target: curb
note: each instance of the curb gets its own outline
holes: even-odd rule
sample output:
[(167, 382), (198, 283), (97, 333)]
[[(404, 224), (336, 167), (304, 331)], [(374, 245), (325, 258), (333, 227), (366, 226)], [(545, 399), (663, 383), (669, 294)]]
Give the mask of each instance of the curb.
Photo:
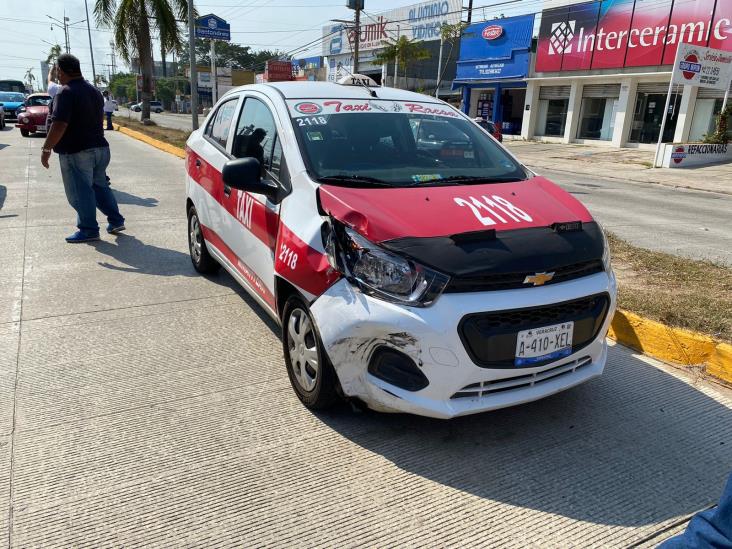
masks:
[(118, 131), (124, 134), (146, 143), (154, 147), (169, 153), (182, 159), (185, 159), (185, 153), (184, 149), (174, 146), (146, 135), (140, 132), (118, 125), (114, 125), (114, 128)]
[(702, 334), (678, 328), (674, 328), (653, 320), (647, 319), (625, 310), (616, 310), (607, 336), (626, 346), (658, 359), (687, 366), (703, 365), (706, 373), (732, 385), (732, 345), (724, 343)]
[[(720, 342), (710, 337), (694, 332), (668, 326), (659, 322), (644, 318), (631, 312), (618, 309), (613, 318), (608, 337), (626, 346), (663, 361), (689, 366), (696, 365), (704, 365), (706, 373), (732, 385), (732, 345)], [(184, 150), (125, 127), (115, 125), (115, 129), (126, 135), (144, 142), (180, 158), (186, 158)]]

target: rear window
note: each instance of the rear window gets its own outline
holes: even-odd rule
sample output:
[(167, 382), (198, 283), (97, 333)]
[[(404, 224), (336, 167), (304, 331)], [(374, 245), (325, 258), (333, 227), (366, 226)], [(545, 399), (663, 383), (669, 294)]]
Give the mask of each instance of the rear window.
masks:
[(527, 173), (513, 158), (483, 131), (452, 108), (441, 103), (425, 103), (379, 100), (342, 100), (287, 101), (296, 133), (311, 177), (330, 183), (361, 181), (365, 186), (369, 183), (397, 187), (419, 185), (465, 184), (496, 181), (513, 181), (527, 179)]

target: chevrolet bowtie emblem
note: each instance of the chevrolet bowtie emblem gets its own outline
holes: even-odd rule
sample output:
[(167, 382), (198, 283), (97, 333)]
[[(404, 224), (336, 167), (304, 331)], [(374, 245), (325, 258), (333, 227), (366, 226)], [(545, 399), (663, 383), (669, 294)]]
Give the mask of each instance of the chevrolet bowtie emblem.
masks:
[(555, 272), (546, 273), (548, 272), (542, 272), (532, 275), (526, 276), (523, 282), (525, 285), (530, 283), (536, 286), (540, 286), (553, 279)]

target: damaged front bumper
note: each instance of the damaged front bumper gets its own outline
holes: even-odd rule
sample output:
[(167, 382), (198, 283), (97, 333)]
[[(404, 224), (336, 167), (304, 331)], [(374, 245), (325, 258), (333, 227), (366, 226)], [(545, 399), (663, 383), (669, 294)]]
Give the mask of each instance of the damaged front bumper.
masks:
[[(571, 281), (541, 287), (488, 292), (443, 294), (431, 307), (419, 308), (398, 305), (365, 295), (343, 278), (317, 299), (311, 306), (325, 349), (337, 373), (345, 395), (360, 399), (375, 411), (404, 412), (438, 418), (449, 418), (501, 408), (539, 399), (577, 385), (601, 374), (607, 358), (606, 334), (615, 309), (616, 286), (613, 274), (603, 272)], [(490, 368), (478, 366), (470, 356), (459, 334), (460, 321), (467, 315), (495, 311), (509, 311), (547, 306), (601, 294), (609, 299), (606, 315), (596, 337), (570, 355), (537, 367)], [(406, 374), (390, 384), (388, 376), (380, 375), (377, 363), (386, 353), (391, 361), (405, 356)]]

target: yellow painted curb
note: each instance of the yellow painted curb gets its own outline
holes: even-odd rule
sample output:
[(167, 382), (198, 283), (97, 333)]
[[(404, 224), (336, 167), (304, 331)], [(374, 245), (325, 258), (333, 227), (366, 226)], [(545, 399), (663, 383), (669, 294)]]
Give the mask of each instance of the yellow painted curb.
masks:
[[(690, 331), (671, 327), (624, 310), (617, 310), (611, 324), (608, 336), (622, 344), (664, 361), (685, 365), (705, 365), (707, 373), (732, 384), (732, 345), (719, 342), (705, 335)], [(121, 132), (180, 158), (185, 158), (185, 151), (178, 147), (173, 146), (128, 128), (116, 125), (115, 128)]]
[(644, 318), (628, 311), (618, 310), (613, 318), (608, 336), (622, 344), (664, 361), (685, 365), (704, 365), (707, 373), (732, 384), (732, 345), (720, 342), (706, 335), (678, 328), (670, 327), (659, 322)]
[(144, 142), (164, 151), (183, 159), (185, 158), (185, 153), (184, 149), (169, 144), (146, 135), (142, 133), (123, 126), (115, 125), (115, 129), (124, 134)]

